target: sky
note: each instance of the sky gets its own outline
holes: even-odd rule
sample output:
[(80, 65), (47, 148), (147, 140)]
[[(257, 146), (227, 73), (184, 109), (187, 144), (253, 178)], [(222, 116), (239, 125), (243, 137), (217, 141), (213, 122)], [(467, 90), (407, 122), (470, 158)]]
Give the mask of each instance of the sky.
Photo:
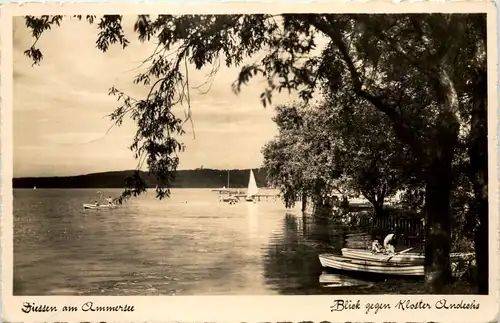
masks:
[[(114, 127), (106, 134), (111, 122), (106, 116), (117, 107), (116, 97), (108, 96), (109, 88), (113, 86), (136, 98), (145, 98), (150, 88), (132, 83), (135, 75), (139, 73), (142, 60), (151, 54), (155, 45), (138, 41), (132, 29), (135, 17), (127, 15), (123, 22), (125, 32), (131, 42), (125, 50), (115, 45), (105, 54), (96, 49), (97, 28), (75, 19), (65, 19), (59, 28), (55, 28), (43, 34), (37, 45), (45, 56), (40, 64), (32, 67), (32, 61), (22, 53), (34, 42), (21, 17), (14, 18), (14, 66), (14, 104), (13, 108), (14, 142), (14, 177), (39, 176), (64, 176), (114, 170), (134, 169), (138, 164), (129, 148), (136, 130), (135, 124), (127, 119), (121, 127)], [(261, 147), (276, 135), (276, 127), (271, 119), (274, 114), (273, 107), (263, 108), (258, 97), (266, 85), (264, 80), (254, 80), (237, 95), (232, 92), (231, 85), (238, 75), (239, 68), (226, 68), (222, 63), (220, 69), (208, 94), (201, 94), (195, 89), (191, 89), (191, 102), (195, 136), (191, 130), (191, 125), (186, 127), (187, 133), (180, 139), (186, 146), (186, 151), (180, 154), (180, 169), (193, 169), (198, 167), (223, 169), (260, 167), (263, 160)], [(203, 84), (211, 67), (200, 71), (190, 68), (189, 76), (192, 87)], [(287, 93), (273, 97), (273, 105), (289, 102), (293, 100)], [(183, 117), (186, 107), (179, 107), (175, 110)], [(255, 62), (255, 58), (244, 63)]]

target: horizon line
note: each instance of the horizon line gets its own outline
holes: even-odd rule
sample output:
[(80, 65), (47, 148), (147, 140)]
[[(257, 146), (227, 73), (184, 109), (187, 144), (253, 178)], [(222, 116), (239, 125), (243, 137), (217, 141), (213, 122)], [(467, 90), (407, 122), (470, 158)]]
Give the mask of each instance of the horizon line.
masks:
[[(130, 172), (137, 171), (134, 169), (126, 169), (124, 170), (114, 170), (102, 171), (90, 173), (68, 175), (36, 176), (13, 176), (12, 179), (33, 178), (56, 178), (71, 177), (86, 176), (99, 174), (110, 173)], [(228, 171), (249, 170), (261, 169), (265, 167), (242, 168), (221, 169), (217, 168), (206, 168), (202, 167), (204, 168), (178, 169), (174, 172), (185, 171), (207, 170), (222, 171)], [(148, 170), (140, 170), (138, 171), (148, 173)]]

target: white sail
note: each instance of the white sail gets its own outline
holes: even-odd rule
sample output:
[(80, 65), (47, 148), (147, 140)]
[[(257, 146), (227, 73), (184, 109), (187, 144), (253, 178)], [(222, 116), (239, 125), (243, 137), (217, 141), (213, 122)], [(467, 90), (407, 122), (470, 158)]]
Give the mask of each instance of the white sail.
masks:
[(247, 193), (247, 197), (251, 197), (257, 194), (258, 193), (258, 189), (254, 175), (254, 174), (252, 170), (250, 170), (250, 176), (249, 180)]

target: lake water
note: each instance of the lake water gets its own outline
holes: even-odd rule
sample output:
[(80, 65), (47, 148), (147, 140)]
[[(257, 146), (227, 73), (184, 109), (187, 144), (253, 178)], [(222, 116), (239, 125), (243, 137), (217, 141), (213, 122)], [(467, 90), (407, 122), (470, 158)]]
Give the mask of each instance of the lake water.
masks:
[[(341, 232), (316, 219), (303, 216), (298, 209), (286, 209), (280, 200), (262, 201), (254, 204), (243, 202), (233, 205), (219, 203), (217, 193), (204, 189), (173, 189), (171, 198), (160, 201), (155, 199), (154, 192), (133, 199), (116, 209), (84, 210), (81, 204), (94, 202), (96, 195), (95, 189), (50, 190), (38, 189), (34, 190), (14, 190), (14, 295), (240, 295), (319, 294), (346, 293), (353, 288), (331, 283), (326, 288), (324, 281), (353, 281), (349, 278), (324, 272), (317, 257), (320, 252), (339, 252), (344, 240)], [(105, 196), (119, 196), (121, 190), (101, 190)]]

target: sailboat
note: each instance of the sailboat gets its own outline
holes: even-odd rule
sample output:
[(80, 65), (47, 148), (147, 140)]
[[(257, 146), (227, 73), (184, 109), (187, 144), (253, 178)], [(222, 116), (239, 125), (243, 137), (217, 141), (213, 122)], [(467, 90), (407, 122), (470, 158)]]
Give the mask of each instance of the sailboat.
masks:
[(254, 170), (250, 170), (249, 182), (248, 184), (247, 195), (245, 199), (248, 202), (253, 202), (255, 201), (254, 196), (258, 193), (258, 189), (253, 171)]
[[(239, 201), (238, 198), (235, 197), (231, 195), (230, 186), (229, 171), (228, 169), (227, 178), (227, 188), (228, 196), (224, 197), (221, 196), (220, 199), (221, 202), (226, 202), (230, 204), (234, 204), (238, 202)], [(224, 185), (223, 190), (227, 189), (226, 188)]]

